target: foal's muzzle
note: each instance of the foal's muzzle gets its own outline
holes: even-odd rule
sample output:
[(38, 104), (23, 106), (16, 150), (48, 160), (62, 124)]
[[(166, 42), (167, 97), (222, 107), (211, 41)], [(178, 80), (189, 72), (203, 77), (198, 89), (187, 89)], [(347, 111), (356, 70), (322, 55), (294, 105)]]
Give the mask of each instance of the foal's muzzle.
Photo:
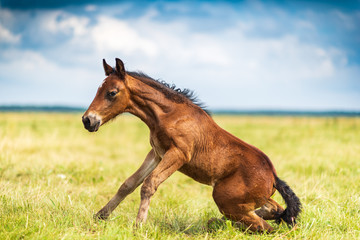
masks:
[(90, 132), (95, 132), (99, 129), (101, 121), (102, 120), (98, 119), (95, 115), (87, 115), (89, 116), (84, 116), (82, 117), (82, 121), (83, 123), (85, 128)]

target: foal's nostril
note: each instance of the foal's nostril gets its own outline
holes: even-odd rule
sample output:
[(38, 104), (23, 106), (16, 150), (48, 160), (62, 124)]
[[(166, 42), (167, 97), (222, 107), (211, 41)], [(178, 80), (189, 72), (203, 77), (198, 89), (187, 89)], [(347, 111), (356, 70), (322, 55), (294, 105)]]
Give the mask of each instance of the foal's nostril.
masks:
[(86, 129), (91, 132), (94, 132), (98, 130), (101, 124), (101, 120), (95, 115), (89, 114), (91, 115), (84, 116), (82, 117), (82, 121), (84, 125), (85, 129)]
[(90, 117), (83, 117), (82, 120), (85, 128), (88, 129), (90, 126), (91, 122), (89, 118)]

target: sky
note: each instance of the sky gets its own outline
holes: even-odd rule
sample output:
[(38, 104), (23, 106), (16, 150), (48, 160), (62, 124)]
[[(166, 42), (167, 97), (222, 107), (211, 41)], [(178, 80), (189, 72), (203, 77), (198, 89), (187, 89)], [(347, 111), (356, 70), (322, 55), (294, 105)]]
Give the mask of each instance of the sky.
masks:
[(111, 65), (115, 65), (115, 58), (122, 59), (128, 71), (141, 71), (156, 79), (194, 90), (199, 99), (210, 109), (257, 110), (360, 110), (360, 0), (347, 1), (174, 1), (52, 0), (0, 0), (0, 105), (60, 105), (80, 107), (87, 107), (95, 95), (97, 89), (105, 77), (102, 65), (103, 57)]

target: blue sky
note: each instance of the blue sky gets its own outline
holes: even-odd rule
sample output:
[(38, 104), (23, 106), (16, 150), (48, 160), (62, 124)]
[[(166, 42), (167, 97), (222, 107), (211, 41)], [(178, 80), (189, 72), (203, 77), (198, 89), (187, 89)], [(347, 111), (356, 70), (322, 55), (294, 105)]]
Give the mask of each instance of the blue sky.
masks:
[(299, 110), (360, 110), (360, 1), (147, 1), (100, 1), (88, 0), (74, 1), (62, 0), (47, 1), (41, 0), (23, 1), (0, 0), (0, 105), (18, 104), (88, 106), (104, 77), (101, 60), (105, 58), (113, 66), (115, 57), (122, 58), (128, 71), (140, 70), (157, 79), (162, 79), (179, 87), (193, 89), (209, 109), (276, 109)]

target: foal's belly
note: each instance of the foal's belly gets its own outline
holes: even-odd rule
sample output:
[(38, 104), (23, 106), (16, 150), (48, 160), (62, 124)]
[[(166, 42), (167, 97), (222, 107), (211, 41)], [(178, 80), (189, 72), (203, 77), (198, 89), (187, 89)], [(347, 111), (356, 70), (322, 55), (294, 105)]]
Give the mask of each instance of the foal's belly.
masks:
[(209, 185), (214, 186), (217, 181), (222, 178), (231, 174), (235, 171), (239, 164), (239, 156), (228, 156), (223, 154), (223, 148), (215, 148), (210, 152), (206, 153), (198, 154), (180, 168), (179, 171), (199, 182), (205, 184)]
[(204, 168), (191, 163), (186, 163), (177, 171), (179, 171), (197, 181), (201, 183), (209, 185), (213, 185), (213, 181), (209, 169)]

